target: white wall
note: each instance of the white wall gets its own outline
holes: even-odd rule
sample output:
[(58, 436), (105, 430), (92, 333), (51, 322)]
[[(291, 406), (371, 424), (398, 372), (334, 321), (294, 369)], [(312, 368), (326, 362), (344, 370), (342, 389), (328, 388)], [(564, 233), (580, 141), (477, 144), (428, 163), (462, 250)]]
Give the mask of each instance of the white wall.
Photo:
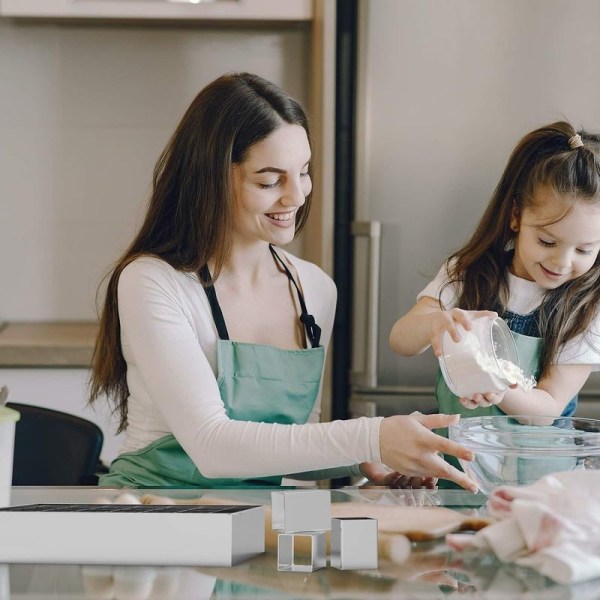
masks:
[(102, 277), (130, 240), (145, 208), (155, 161), (190, 101), (205, 84), (227, 70), (253, 71), (277, 83), (305, 104), (308, 94), (309, 31), (305, 26), (280, 29), (182, 27), (89, 25), (18, 22), (0, 18), (0, 289), (0, 320), (94, 319), (94, 294)]
[[(100, 280), (131, 239), (144, 211), (155, 161), (190, 101), (205, 84), (224, 72), (238, 70), (253, 71), (275, 82), (306, 105), (311, 34), (306, 26), (289, 26), (283, 29), (182, 26), (84, 25), (76, 23), (40, 23), (0, 19), (0, 321), (23, 321), (95, 319), (95, 293)], [(9, 385), (11, 401), (37, 404), (81, 415), (100, 424), (106, 437), (102, 458), (108, 462), (118, 453), (120, 441), (114, 436), (108, 408), (95, 413), (86, 407), (88, 370), (82, 369), (0, 369), (0, 384)]]

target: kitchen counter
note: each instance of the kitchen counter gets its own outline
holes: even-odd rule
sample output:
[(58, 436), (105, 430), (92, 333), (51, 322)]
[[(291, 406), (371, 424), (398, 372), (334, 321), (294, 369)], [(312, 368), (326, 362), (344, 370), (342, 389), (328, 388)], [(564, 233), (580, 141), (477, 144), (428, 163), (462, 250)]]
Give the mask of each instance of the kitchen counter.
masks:
[(90, 321), (74, 321), (70, 322), (10, 322), (0, 325), (0, 367), (90, 367), (97, 330), (97, 323)]
[[(402, 565), (380, 559), (378, 571), (340, 571), (330, 567), (311, 573), (277, 571), (275, 552), (270, 551), (234, 567), (147, 567), (125, 566), (103, 567), (71, 565), (36, 565), (24, 564), (0, 565), (0, 596), (18, 600), (49, 598), (160, 598), (172, 600), (180, 598), (325, 598), (363, 599), (384, 598), (441, 599), (450, 594), (466, 594), (471, 598), (551, 599), (600, 598), (597, 581), (570, 587), (559, 586), (532, 570), (503, 564), (487, 554), (456, 554), (440, 541), (413, 543), (411, 556)], [(379, 504), (446, 506), (477, 515), (484, 514), (485, 497), (462, 491), (443, 491), (361, 490), (333, 490), (331, 499), (335, 502), (348, 500)], [(113, 500), (122, 490), (103, 488), (13, 488), (12, 504), (92, 502), (100, 496)], [(269, 504), (270, 492), (262, 490), (209, 490), (210, 494), (254, 504)], [(178, 498), (197, 498), (203, 494), (202, 490), (152, 490), (144, 492)]]

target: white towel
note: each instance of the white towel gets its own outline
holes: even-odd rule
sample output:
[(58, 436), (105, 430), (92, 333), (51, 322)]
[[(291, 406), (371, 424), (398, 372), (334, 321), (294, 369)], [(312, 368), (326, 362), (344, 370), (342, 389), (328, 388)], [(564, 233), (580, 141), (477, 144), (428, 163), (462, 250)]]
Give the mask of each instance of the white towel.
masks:
[(575, 583), (600, 577), (600, 471), (588, 470), (577, 470), (546, 475), (532, 485), (519, 487), (501, 486), (493, 491), (487, 503), (490, 514), (500, 520), (473, 535), (449, 534), (446, 539), (451, 547), (458, 550), (470, 547), (493, 551), (500, 560), (533, 568), (554, 581), (563, 584)]

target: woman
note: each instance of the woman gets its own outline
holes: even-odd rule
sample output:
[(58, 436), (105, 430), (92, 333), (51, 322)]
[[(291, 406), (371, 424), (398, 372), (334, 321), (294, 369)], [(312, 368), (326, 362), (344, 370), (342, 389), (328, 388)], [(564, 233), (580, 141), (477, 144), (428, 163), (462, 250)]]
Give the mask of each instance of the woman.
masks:
[(462, 473), (446, 464), (436, 452), (447, 452), (470, 460), (470, 452), (430, 432), (430, 428), (448, 426), (456, 417), (412, 415), (319, 423), (320, 395), (324, 360), (332, 329), (336, 297), (334, 282), (318, 267), (281, 250), (305, 224), (310, 204), (311, 181), (310, 170), (311, 152), (309, 128), (303, 109), (280, 89), (256, 75), (244, 73), (221, 76), (202, 90), (191, 104), (156, 165), (149, 209), (144, 224), (110, 276), (93, 362), (91, 402), (105, 394), (114, 398), (126, 439), (123, 450), (99, 484), (114, 486), (183, 486), (212, 487), (280, 484), (282, 475), (311, 479), (363, 474), (378, 483), (396, 485), (413, 476), (447, 477), (472, 490), (474, 484)]

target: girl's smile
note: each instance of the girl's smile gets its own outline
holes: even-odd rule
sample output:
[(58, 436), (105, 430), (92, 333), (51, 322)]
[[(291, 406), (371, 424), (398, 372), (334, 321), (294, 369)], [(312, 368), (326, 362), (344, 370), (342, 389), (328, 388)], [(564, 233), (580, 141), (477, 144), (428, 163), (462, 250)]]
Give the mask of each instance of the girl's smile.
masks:
[(569, 274), (566, 274), (556, 273), (551, 271), (547, 269), (541, 264), (540, 265), (543, 273), (549, 278), (555, 280), (559, 280)]

